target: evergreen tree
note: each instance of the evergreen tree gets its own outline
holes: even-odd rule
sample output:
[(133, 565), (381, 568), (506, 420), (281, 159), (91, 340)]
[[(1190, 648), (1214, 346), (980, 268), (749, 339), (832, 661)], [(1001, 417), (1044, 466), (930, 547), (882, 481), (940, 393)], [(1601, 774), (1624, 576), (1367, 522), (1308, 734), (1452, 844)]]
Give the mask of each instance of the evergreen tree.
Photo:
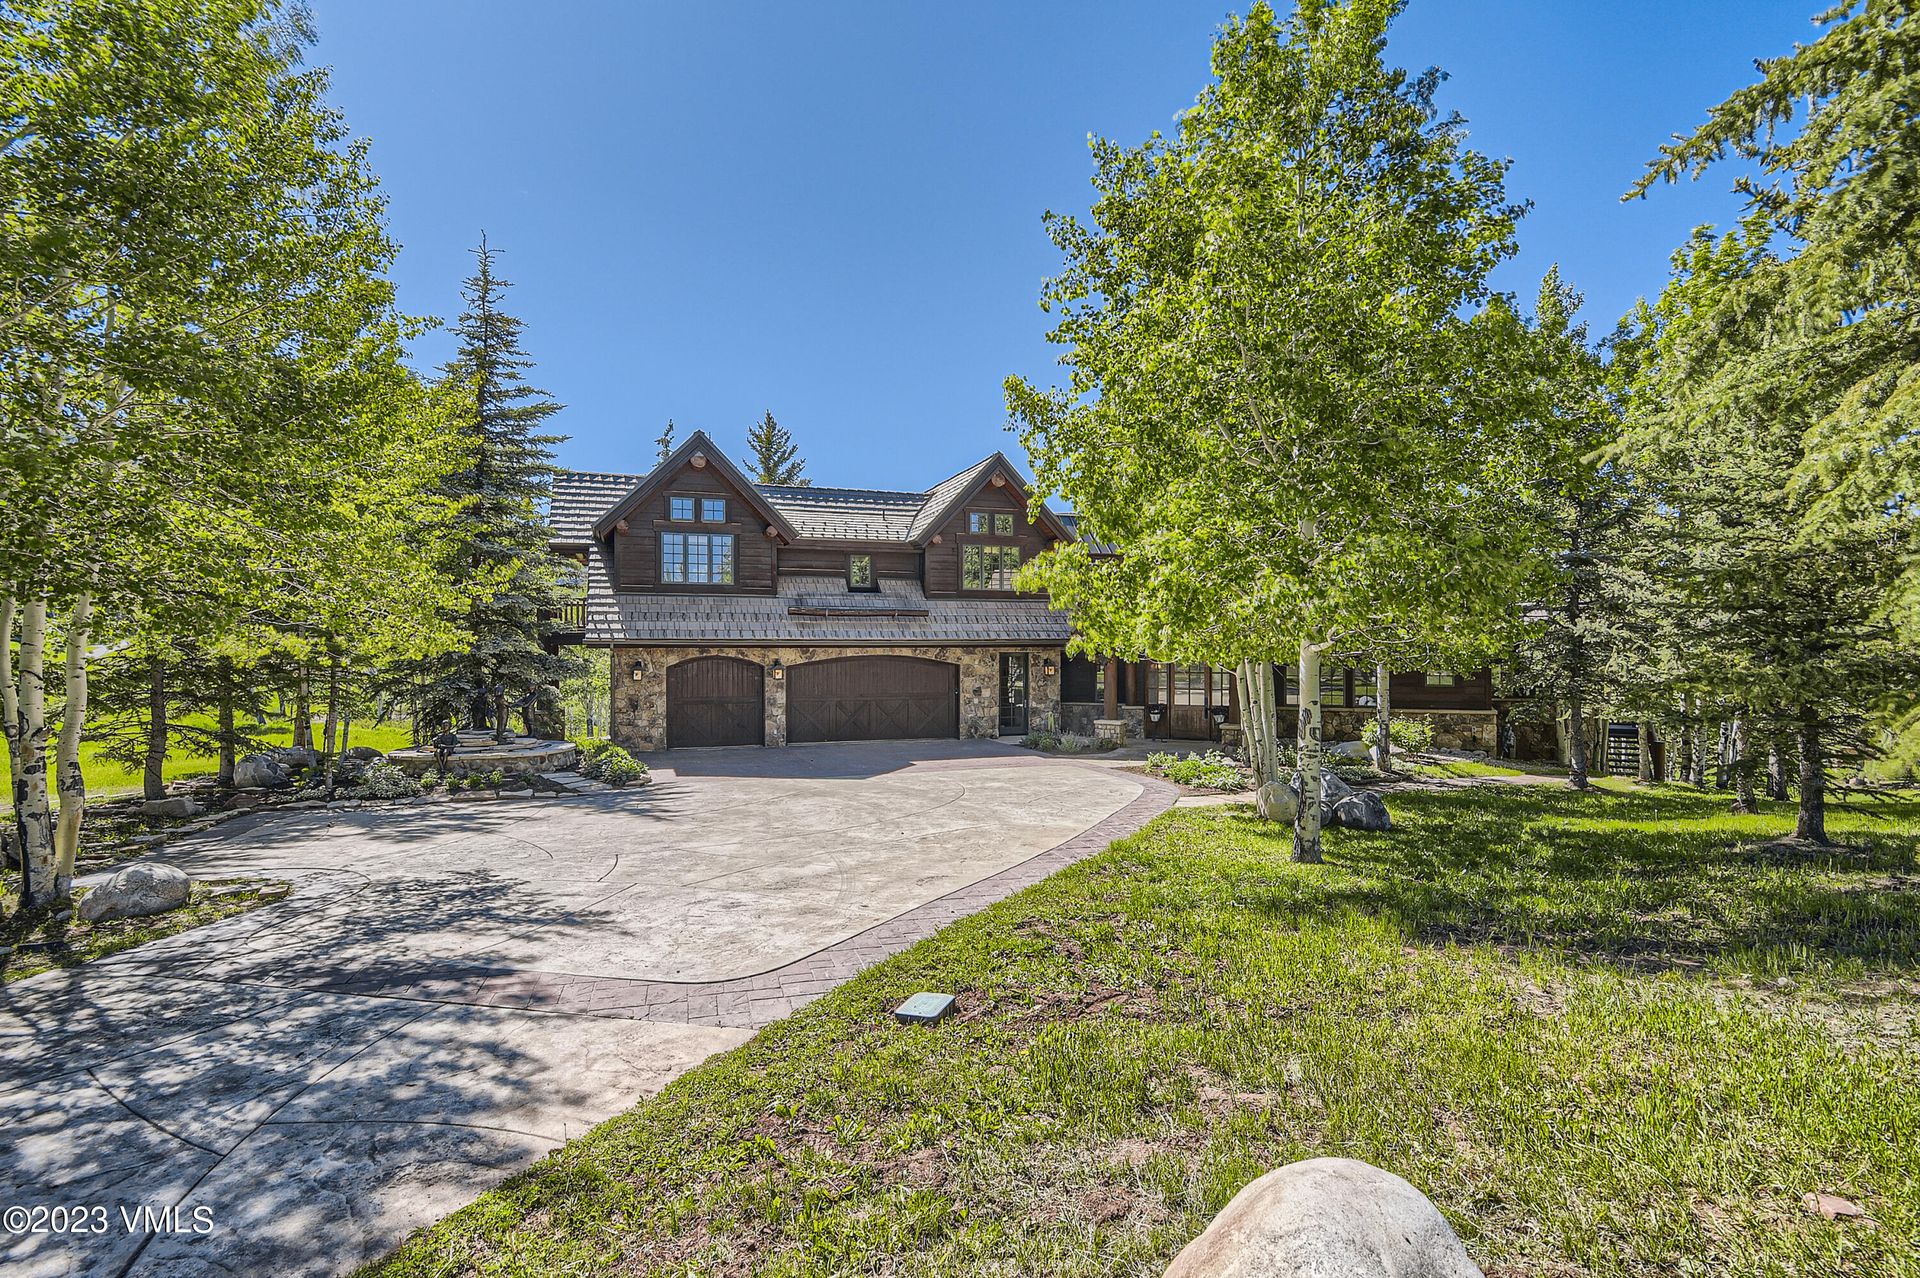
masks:
[(675, 423), (670, 418), (656, 440), (658, 461), (664, 463), (674, 449)]
[(769, 410), (760, 423), (748, 432), (747, 442), (755, 467), (755, 481), (762, 484), (803, 485), (810, 483), (803, 475), (805, 461), (797, 456), (797, 447), (788, 431), (780, 427)]
[(442, 492), (462, 505), (451, 565), (468, 598), (463, 623), (472, 640), (466, 651), (428, 661), (432, 679), (422, 691), (419, 709), (431, 718), (449, 717), (462, 706), (474, 727), (493, 725), (498, 736), (507, 734), (506, 706), (568, 676), (576, 663), (545, 651), (539, 640), (542, 614), (559, 608), (560, 583), (570, 566), (548, 549), (543, 507), (551, 492), (554, 446), (564, 437), (540, 432), (541, 425), (562, 407), (547, 392), (530, 385), (523, 374), (534, 363), (521, 346), (522, 321), (501, 308), (507, 284), (495, 271), (495, 254), (484, 237), (475, 252), (477, 267), (462, 289), (467, 305), (454, 327), (461, 345), (443, 371), (445, 381), (468, 397), (463, 425), (468, 463), (447, 478)]

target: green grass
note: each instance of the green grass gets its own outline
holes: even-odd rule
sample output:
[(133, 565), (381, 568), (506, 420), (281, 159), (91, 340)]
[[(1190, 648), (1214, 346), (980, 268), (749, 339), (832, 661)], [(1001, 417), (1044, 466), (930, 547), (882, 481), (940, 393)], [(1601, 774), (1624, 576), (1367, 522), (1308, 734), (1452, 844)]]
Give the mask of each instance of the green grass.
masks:
[[(97, 750), (83, 739), (81, 750), (82, 770), (91, 798), (109, 798), (141, 791), (143, 774), (141, 768), (128, 769), (99, 756)], [(354, 723), (348, 744), (369, 745), (386, 752), (411, 745), (411, 727), (405, 723)], [(218, 770), (217, 755), (171, 753), (162, 772), (167, 781), (210, 775)], [(274, 717), (265, 726), (241, 725), (246, 732), (278, 746), (292, 744), (292, 721)], [(192, 716), (189, 721), (210, 731), (214, 722), (207, 716)], [(0, 812), (12, 811), (11, 794), (0, 796)], [(7, 748), (0, 742), (0, 769), (6, 766)], [(320, 737), (321, 725), (316, 723), (314, 731), (316, 741)]]
[(71, 967), (255, 908), (285, 895), (285, 885), (263, 881), (196, 880), (186, 905), (159, 915), (89, 923), (72, 916), (61, 920), (44, 911), (18, 912), (9, 902), (0, 902), (0, 950), (0, 985), (55, 968)]
[[(1574, 794), (1551, 787), (1393, 795), (1394, 832), (1329, 831), (1325, 866), (1291, 865), (1285, 839), (1240, 808), (1177, 809), (1129, 839), (887, 961), (571, 1144), (414, 1240), (374, 1271), (383, 1274), (1154, 1275), (1243, 1184), (1274, 1166), (1313, 1155), (1353, 1155), (1403, 1174), (1437, 1201), (1489, 1275), (1914, 1275), (1920, 1224), (1920, 893), (1920, 803), (1849, 804), (1832, 815), (1841, 848), (1819, 852), (1772, 841), (1790, 829), (1790, 812), (1731, 818), (1721, 797), (1667, 787)], [(958, 1012), (933, 1030), (893, 1026), (888, 1008), (922, 988), (957, 992)], [(1875, 1222), (1819, 1220), (1800, 1206), (1808, 1191), (1833, 1192), (1863, 1204)]]

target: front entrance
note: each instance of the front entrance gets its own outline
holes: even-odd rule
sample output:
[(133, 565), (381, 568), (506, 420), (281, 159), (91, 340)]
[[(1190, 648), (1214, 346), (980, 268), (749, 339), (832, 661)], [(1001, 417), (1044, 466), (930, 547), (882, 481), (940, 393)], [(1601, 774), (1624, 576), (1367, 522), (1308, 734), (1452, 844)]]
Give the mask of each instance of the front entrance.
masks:
[(764, 743), (764, 670), (758, 663), (733, 657), (713, 656), (686, 660), (670, 667), (667, 672), (667, 743), (670, 748), (729, 745), (758, 745)]
[(1000, 656), (999, 734), (1003, 736), (1028, 734), (1030, 728), (1029, 697), (1029, 656), (1025, 653), (1005, 653)]
[(788, 739), (792, 743), (958, 737), (958, 667), (950, 663), (904, 656), (853, 656), (803, 663), (788, 671)]

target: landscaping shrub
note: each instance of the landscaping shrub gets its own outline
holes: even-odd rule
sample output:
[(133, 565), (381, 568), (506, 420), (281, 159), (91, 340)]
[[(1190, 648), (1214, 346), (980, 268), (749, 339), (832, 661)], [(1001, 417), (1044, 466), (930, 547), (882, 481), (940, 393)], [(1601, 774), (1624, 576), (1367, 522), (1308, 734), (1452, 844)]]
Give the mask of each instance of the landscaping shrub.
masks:
[(1237, 761), (1216, 749), (1203, 754), (1190, 754), (1184, 757), (1162, 752), (1150, 754), (1147, 761), (1147, 771), (1183, 785), (1238, 792), (1249, 787)]
[(615, 747), (598, 756), (593, 762), (598, 772), (596, 778), (616, 787), (623, 787), (636, 780), (646, 780), (649, 776), (649, 770), (646, 765), (636, 760), (623, 748)]
[[(1434, 732), (1431, 724), (1423, 720), (1403, 718), (1391, 718), (1389, 724), (1389, 738), (1394, 748), (1409, 751), (1423, 751), (1433, 746)], [(1370, 748), (1378, 739), (1378, 718), (1371, 718), (1366, 722), (1362, 739)]]
[(421, 784), (393, 764), (383, 759), (370, 762), (364, 772), (357, 788), (360, 795), (365, 798), (386, 799), (418, 796), (422, 791)]
[(430, 791), (439, 787), (445, 779), (437, 769), (429, 768), (419, 777), (419, 782), (423, 791)]
[(1023, 738), (1021, 744), (1028, 748), (1045, 751), (1052, 751), (1057, 750), (1062, 746), (1061, 738), (1050, 732), (1041, 731), (1032, 733)]

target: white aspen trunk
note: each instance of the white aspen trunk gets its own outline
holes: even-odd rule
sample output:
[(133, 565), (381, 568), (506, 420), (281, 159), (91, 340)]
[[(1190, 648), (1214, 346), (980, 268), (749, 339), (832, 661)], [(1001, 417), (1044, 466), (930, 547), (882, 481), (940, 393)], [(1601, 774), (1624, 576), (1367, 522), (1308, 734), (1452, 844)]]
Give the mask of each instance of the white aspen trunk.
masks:
[(1298, 769), (1301, 780), (1292, 859), (1297, 862), (1316, 863), (1322, 862), (1320, 804), (1322, 770), (1321, 646), (1303, 639), (1299, 648), (1300, 702), (1297, 736)]
[(76, 598), (70, 612), (65, 641), (64, 684), (65, 695), (60, 732), (56, 744), (56, 769), (60, 808), (55, 834), (55, 869), (54, 890), (57, 900), (69, 899), (87, 803), (86, 785), (80, 757), (88, 700), (88, 676), (87, 653), (91, 633), (92, 603), (91, 591), (83, 591)]
[(1391, 707), (1390, 698), (1390, 673), (1384, 661), (1376, 661), (1376, 707), (1377, 739), (1372, 749), (1374, 767), (1381, 772), (1391, 771), (1392, 763), (1392, 747), (1390, 737)]
[(1270, 753), (1269, 766), (1272, 771), (1269, 780), (1279, 780), (1283, 767), (1280, 750), (1278, 702), (1272, 661), (1263, 657), (1259, 664), (1259, 682), (1263, 718), (1267, 726)]
[(22, 836), (22, 901), (29, 906), (48, 906), (55, 901), (53, 836), (47, 777), (44, 659), (47, 606), (44, 599), (29, 600), (22, 611), (19, 656), (18, 726), (15, 735), (21, 778), (16, 797)]
[(17, 847), (24, 847), (25, 829), (23, 821), (23, 778), (21, 768), (19, 702), (12, 651), (18, 611), (16, 599), (10, 595), (0, 598), (0, 738), (6, 743), (8, 762), (8, 796), (13, 809), (15, 831), (13, 841)]
[(1754, 789), (1754, 765), (1745, 709), (1731, 720), (1732, 778), (1735, 798), (1732, 810), (1737, 813), (1751, 814), (1759, 811)]
[(308, 750), (312, 750), (311, 708), (308, 666), (304, 658), (300, 666), (294, 708), (292, 746)]
[(1638, 762), (1637, 781), (1642, 784), (1654, 782), (1655, 778), (1652, 723), (1645, 719), (1640, 719), (1637, 724), (1638, 734)]
[(330, 757), (335, 754), (339, 707), (340, 657), (336, 654), (329, 657), (329, 678), (323, 740), (325, 754)]
[(147, 744), (143, 777), (143, 794), (146, 799), (155, 800), (165, 797), (164, 765), (166, 760), (168, 725), (167, 666), (164, 658), (156, 654), (150, 658)]

